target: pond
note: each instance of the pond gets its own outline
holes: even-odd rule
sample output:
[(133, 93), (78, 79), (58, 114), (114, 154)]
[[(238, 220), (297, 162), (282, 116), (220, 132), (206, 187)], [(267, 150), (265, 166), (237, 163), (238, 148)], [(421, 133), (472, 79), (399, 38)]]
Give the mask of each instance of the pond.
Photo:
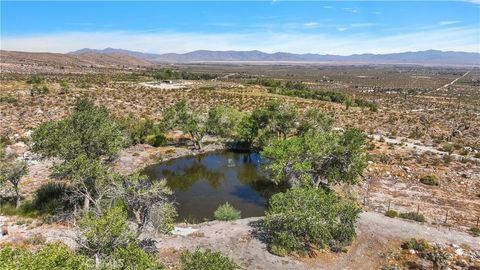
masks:
[(150, 166), (143, 172), (154, 179), (166, 179), (168, 185), (173, 191), (177, 209), (179, 216), (178, 221), (200, 222), (214, 219), (213, 213), (219, 205), (228, 202), (241, 211), (242, 218), (264, 215), (268, 198), (275, 190), (275, 186), (267, 180), (265, 173), (261, 169), (261, 160), (259, 155), (255, 153), (242, 153), (226, 151), (222, 151), (201, 155), (181, 158)]

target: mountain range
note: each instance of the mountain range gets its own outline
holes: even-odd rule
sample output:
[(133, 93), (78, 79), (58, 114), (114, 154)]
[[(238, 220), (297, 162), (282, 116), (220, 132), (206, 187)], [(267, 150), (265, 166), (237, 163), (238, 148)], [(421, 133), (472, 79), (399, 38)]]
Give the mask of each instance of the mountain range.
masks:
[(178, 63), (201, 62), (321, 62), (338, 63), (391, 64), (409, 64), (432, 65), (459, 65), (480, 66), (480, 53), (431, 50), (385, 54), (357, 54), (346, 56), (322, 54), (298, 54), (281, 52), (273, 53), (267, 53), (256, 50), (250, 51), (220, 51), (198, 50), (182, 54), (174, 53), (157, 54), (153, 53), (146, 53), (121, 49), (108, 48), (99, 50), (95, 49), (84, 48), (67, 54), (74, 55), (97, 54), (110, 54), (125, 55), (150, 62), (155, 63)]

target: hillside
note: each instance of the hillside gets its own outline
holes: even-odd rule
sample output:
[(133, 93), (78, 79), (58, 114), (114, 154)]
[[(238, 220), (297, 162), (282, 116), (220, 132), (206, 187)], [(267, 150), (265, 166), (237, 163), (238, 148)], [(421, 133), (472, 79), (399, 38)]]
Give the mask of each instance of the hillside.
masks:
[(149, 66), (153, 64), (148, 61), (136, 58), (125, 54), (117, 53), (110, 53), (112, 54), (88, 52), (74, 55), (70, 54), (50, 53), (36, 53), (26, 52), (8, 51), (0, 50), (0, 61), (2, 65), (44, 65), (60, 67), (108, 67), (122, 67), (145, 66)]

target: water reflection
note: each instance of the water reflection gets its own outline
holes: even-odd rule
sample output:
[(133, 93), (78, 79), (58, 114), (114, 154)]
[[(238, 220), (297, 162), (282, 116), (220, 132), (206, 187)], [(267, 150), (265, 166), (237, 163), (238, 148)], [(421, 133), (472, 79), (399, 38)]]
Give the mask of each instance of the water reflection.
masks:
[(260, 165), (261, 161), (259, 155), (254, 153), (217, 152), (203, 155), (182, 158), (149, 167), (144, 171), (148, 175), (156, 179), (166, 178), (168, 185), (174, 192), (176, 202), (180, 220), (201, 221), (205, 219), (213, 219), (213, 213), (217, 207), (227, 201), (242, 212), (242, 217), (259, 216), (263, 215), (267, 203), (267, 199), (274, 191), (274, 186), (266, 180), (265, 174), (261, 170)]

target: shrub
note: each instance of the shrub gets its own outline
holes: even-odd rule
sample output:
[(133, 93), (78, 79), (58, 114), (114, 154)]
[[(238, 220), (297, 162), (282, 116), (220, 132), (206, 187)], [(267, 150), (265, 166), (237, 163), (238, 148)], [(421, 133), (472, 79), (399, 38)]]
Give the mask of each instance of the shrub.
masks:
[(194, 252), (186, 251), (182, 254), (181, 259), (181, 270), (230, 270), (239, 269), (239, 266), (232, 260), (219, 252), (212, 251), (208, 249), (202, 252), (197, 248)]
[(215, 212), (214, 211), (214, 215), (215, 219), (220, 220), (226, 221), (231, 220), (235, 220), (241, 218), (241, 211), (240, 211), (236, 209), (227, 202), (224, 204), (219, 206)]
[(67, 195), (67, 188), (65, 184), (61, 183), (54, 182), (50, 182), (41, 186), (36, 192), (35, 197), (33, 204), (36, 209), (43, 213), (55, 213), (64, 208), (65, 201), (64, 200), (64, 196)]
[(400, 218), (412, 220), (420, 222), (424, 222), (426, 221), (425, 217), (421, 214), (414, 212), (408, 212), (406, 213), (400, 213), (399, 216)]
[(445, 163), (449, 163), (453, 161), (454, 157), (453, 159), (452, 155), (444, 155), (442, 158)]
[(175, 208), (172, 204), (167, 203), (160, 206), (155, 207), (151, 210), (150, 217), (153, 226), (158, 232), (163, 233), (170, 233), (174, 229), (174, 225), (178, 214)]
[(475, 237), (479, 237), (480, 235), (480, 227), (471, 227), (469, 230), (470, 234)]
[(443, 269), (443, 267), (447, 265), (448, 261), (450, 258), (450, 254), (449, 254), (438, 247), (434, 247), (434, 248), (425, 252), (424, 251), (423, 257), (428, 260), (432, 261), (433, 265), (433, 269)]
[(0, 249), (0, 269), (17, 270), (22, 270), (26, 269), (33, 270), (58, 269), (74, 269), (83, 270), (92, 269), (93, 265), (91, 260), (83, 256), (75, 255), (67, 246), (59, 244), (50, 244), (33, 253), (32, 253), (27, 250), (22, 248), (8, 247)]
[(394, 210), (389, 210), (385, 212), (385, 216), (392, 218), (394, 218), (398, 216), (398, 213)]
[(449, 155), (453, 153), (454, 149), (453, 145), (449, 143), (445, 143), (444, 145), (443, 143), (442, 149), (443, 151), (448, 153)]
[(354, 225), (360, 212), (360, 208), (351, 202), (342, 199), (333, 192), (327, 192), (320, 189), (292, 188), (283, 193), (278, 193), (272, 196), (269, 202), (270, 206), (265, 218), (263, 228), (267, 235), (268, 245), (270, 252), (278, 255), (283, 256), (289, 253), (296, 252), (302, 255), (313, 252), (313, 247), (323, 248), (327, 246), (334, 251), (340, 250), (352, 241), (356, 234)]
[(38, 75), (33, 75), (29, 77), (26, 81), (27, 84), (41, 84), (43, 82), (44, 78)]
[(120, 207), (108, 209), (102, 216), (98, 216), (94, 213), (90, 212), (85, 215), (78, 223), (80, 229), (83, 237), (76, 239), (80, 247), (79, 251), (83, 254), (89, 256), (96, 256), (105, 257), (114, 253), (114, 251), (120, 248), (124, 248), (136, 241), (135, 235), (128, 226), (127, 219), (127, 213)]
[(35, 84), (30, 90), (30, 95), (33, 96), (41, 94), (48, 94), (49, 92), (49, 88), (45, 85), (39, 85)]
[(44, 236), (40, 235), (35, 235), (26, 239), (25, 242), (26, 243), (30, 245), (38, 245), (45, 244), (46, 242), (46, 238)]
[(114, 252), (106, 262), (101, 265), (100, 269), (109, 270), (133, 269), (144, 270), (156, 270), (165, 269), (163, 265), (156, 261), (155, 257), (149, 254), (135, 244), (131, 244), (126, 247), (118, 248)]
[(146, 143), (152, 146), (156, 147), (164, 145), (167, 141), (167, 139), (165, 135), (163, 134), (156, 134), (158, 135), (153, 134), (151, 135), (147, 135), (145, 138), (145, 143)]
[(424, 176), (420, 178), (420, 182), (426, 185), (437, 186), (439, 186), (439, 180), (437, 176), (433, 174), (427, 174), (429, 175), (424, 175)]
[(29, 201), (25, 201), (20, 207), (21, 208), (17, 208), (11, 203), (5, 203), (0, 206), (0, 213), (7, 216), (19, 216), (29, 218), (36, 218), (42, 215), (40, 211), (36, 209), (33, 203)]
[(412, 249), (421, 252), (425, 251), (430, 248), (430, 244), (426, 240), (422, 239), (416, 240), (418, 239), (412, 238), (403, 243), (402, 246), (403, 249)]

